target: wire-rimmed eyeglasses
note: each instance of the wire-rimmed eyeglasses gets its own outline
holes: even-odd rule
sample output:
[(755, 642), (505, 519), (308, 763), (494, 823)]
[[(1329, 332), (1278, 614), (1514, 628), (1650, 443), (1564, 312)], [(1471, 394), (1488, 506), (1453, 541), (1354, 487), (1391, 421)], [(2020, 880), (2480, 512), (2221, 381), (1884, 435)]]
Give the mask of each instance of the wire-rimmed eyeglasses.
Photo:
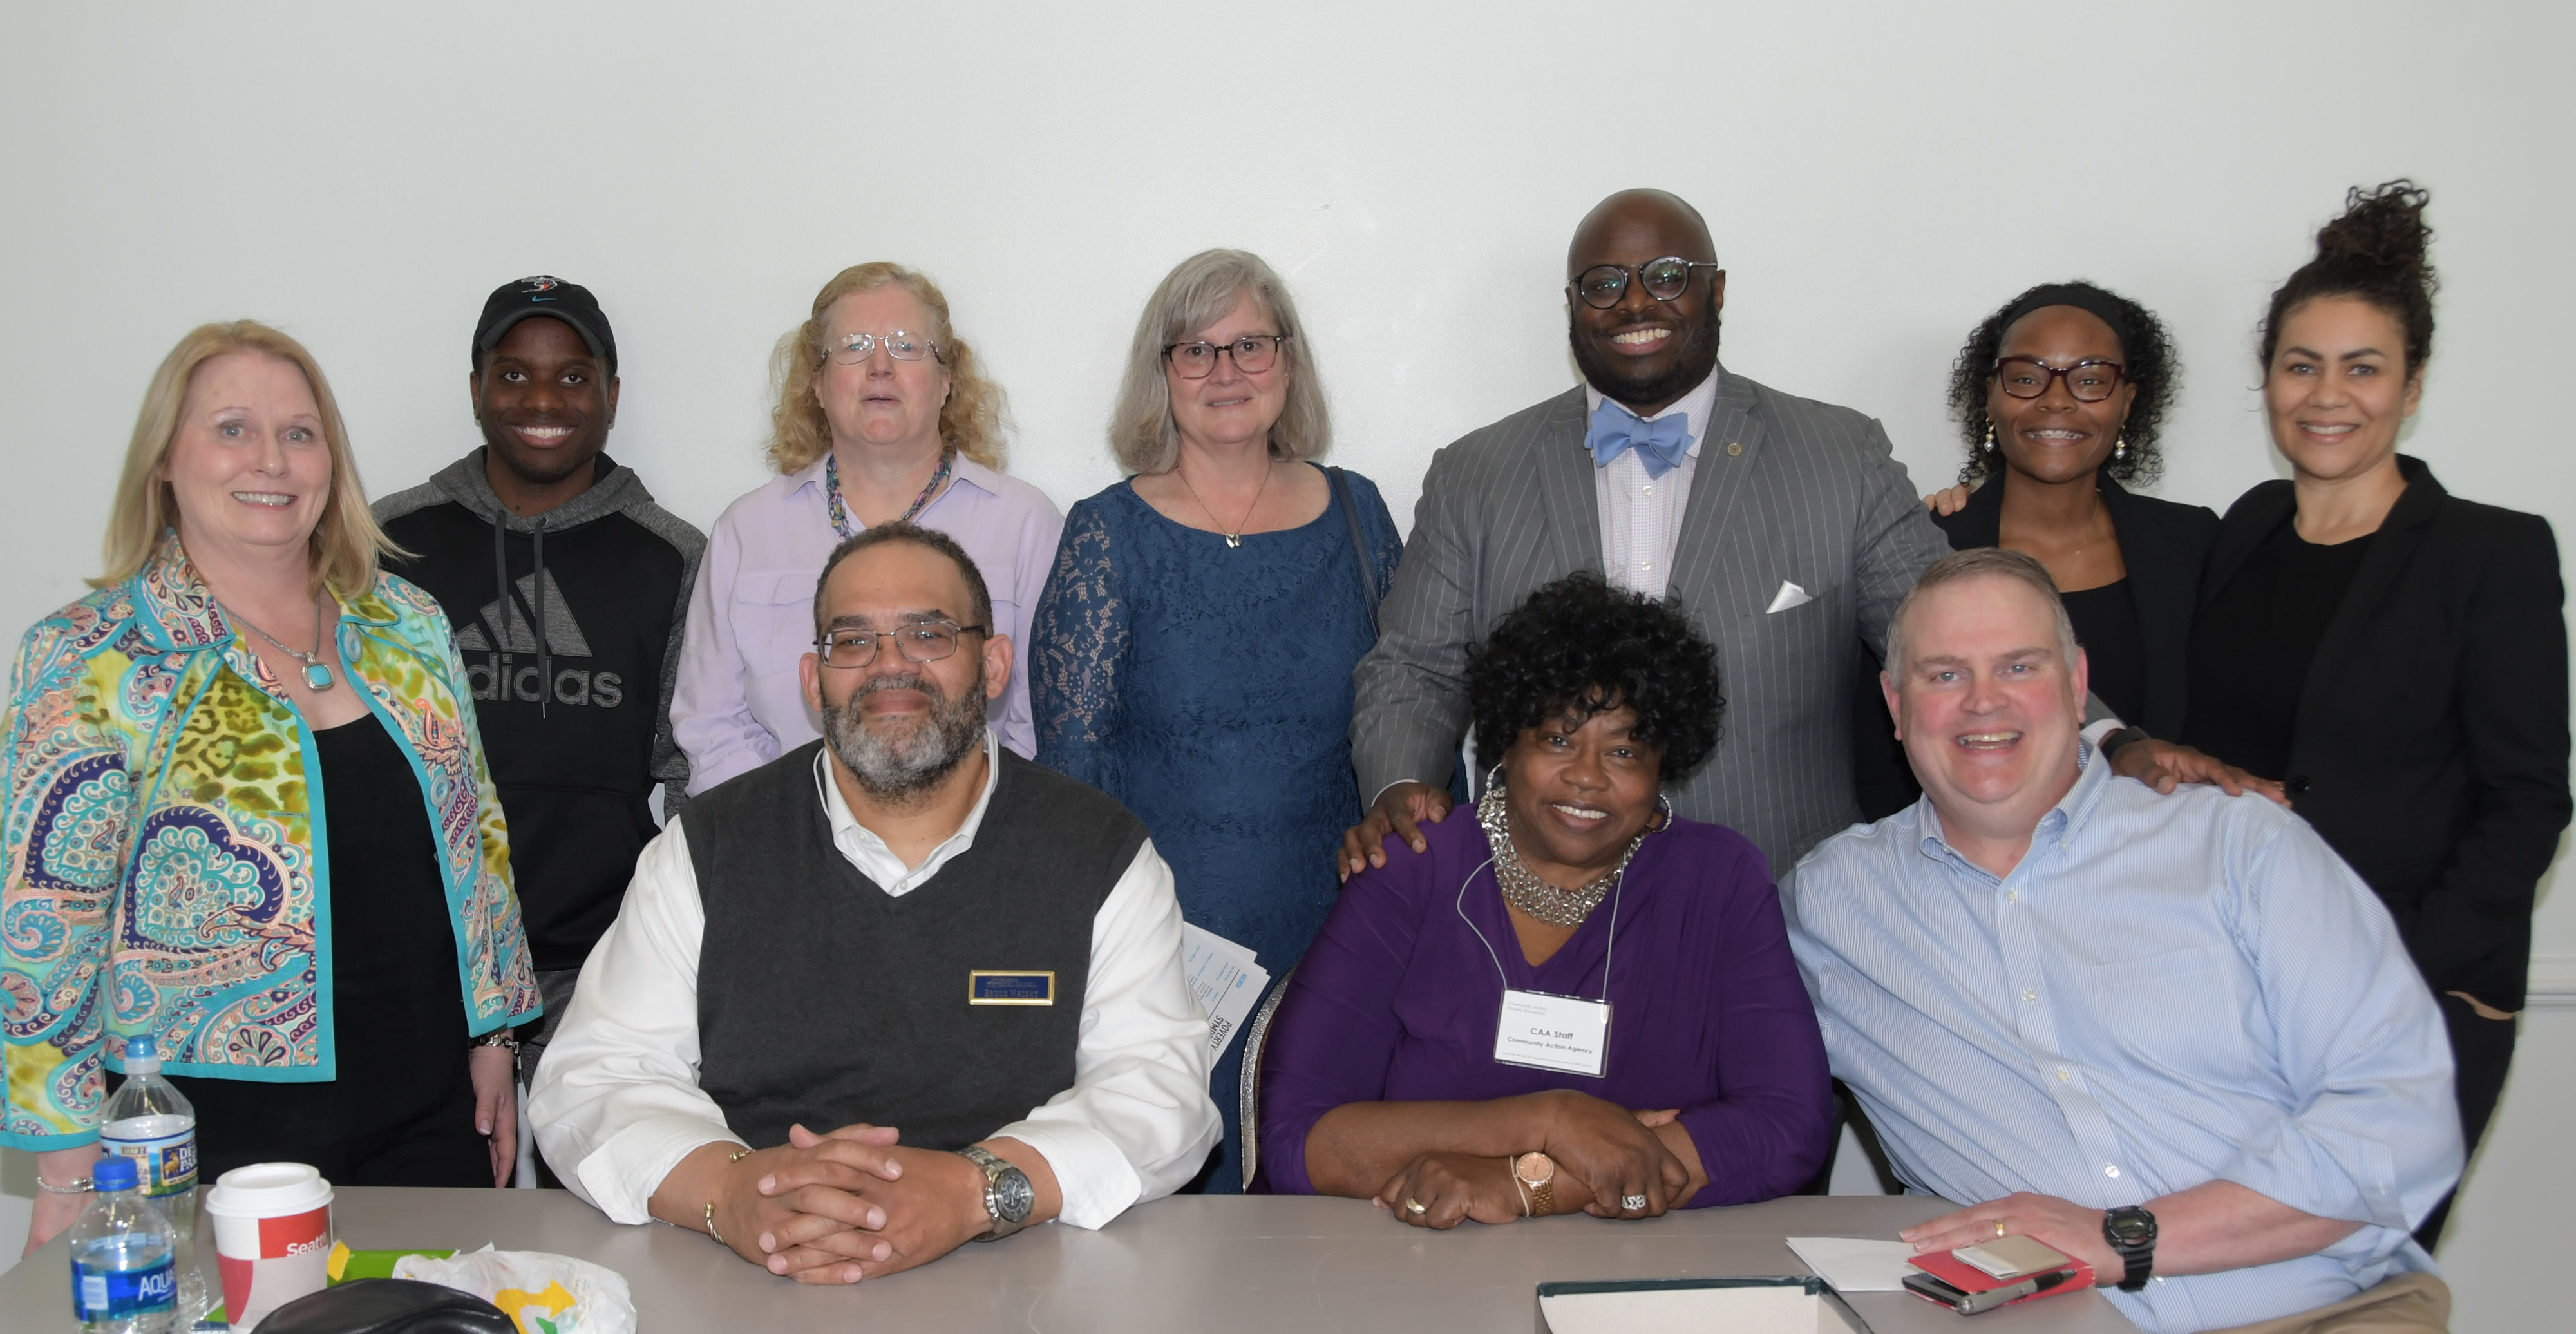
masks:
[(944, 618), (911, 623), (889, 630), (873, 630), (860, 627), (842, 627), (828, 631), (815, 642), (823, 665), (845, 669), (865, 668), (875, 660), (881, 640), (892, 639), (902, 657), (918, 664), (938, 661), (955, 655), (963, 633), (990, 633), (987, 625), (959, 625)]
[(830, 358), (844, 365), (856, 365), (867, 361), (879, 346), (883, 346), (892, 358), (903, 361), (919, 361), (937, 356), (939, 348), (935, 342), (904, 330), (896, 330), (884, 335), (862, 332), (850, 334), (840, 346), (831, 349)]
[(1700, 268), (1721, 269), (1723, 265), (1710, 261), (1690, 261), (1678, 255), (1650, 260), (1632, 269), (1614, 264), (1599, 264), (1585, 270), (1574, 280), (1573, 291), (1587, 305), (1597, 309), (1608, 309), (1618, 304), (1628, 288), (1632, 273), (1638, 277), (1648, 295), (1659, 301), (1670, 302), (1687, 290), (1693, 270)]
[(2120, 363), (2098, 359), (2083, 360), (2065, 368), (2052, 368), (2036, 357), (2018, 355), (1999, 358), (1994, 371), (1999, 388), (2008, 397), (2025, 400), (2042, 398), (2055, 381), (2063, 380), (2070, 395), (2079, 402), (2100, 402), (2113, 396), (2125, 372)]
[(1294, 335), (1283, 334), (1246, 334), (1223, 343), (1212, 343), (1202, 340), (1172, 343), (1165, 346), (1164, 353), (1176, 373), (1187, 379), (1203, 379), (1213, 372), (1220, 354), (1231, 356), (1237, 370), (1245, 374), (1257, 374), (1271, 369), (1279, 356), (1282, 344)]

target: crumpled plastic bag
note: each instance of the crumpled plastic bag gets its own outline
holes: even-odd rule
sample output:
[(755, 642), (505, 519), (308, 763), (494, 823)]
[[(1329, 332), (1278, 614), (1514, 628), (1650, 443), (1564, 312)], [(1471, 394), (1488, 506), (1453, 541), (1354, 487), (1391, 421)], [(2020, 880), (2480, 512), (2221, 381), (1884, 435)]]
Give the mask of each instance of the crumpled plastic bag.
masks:
[(436, 1283), (470, 1293), (493, 1303), (512, 1319), (521, 1334), (635, 1334), (638, 1322), (627, 1281), (615, 1271), (575, 1258), (543, 1252), (495, 1251), (487, 1244), (483, 1249), (443, 1259), (407, 1254), (394, 1264), (393, 1277)]

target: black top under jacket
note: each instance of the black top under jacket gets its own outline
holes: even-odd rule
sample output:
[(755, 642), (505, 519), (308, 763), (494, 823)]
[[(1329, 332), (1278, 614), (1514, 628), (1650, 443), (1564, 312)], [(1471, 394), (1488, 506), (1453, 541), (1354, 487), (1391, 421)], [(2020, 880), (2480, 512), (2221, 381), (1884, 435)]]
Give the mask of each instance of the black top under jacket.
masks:
[(489, 486), (480, 448), (418, 487), (379, 500), (373, 510), (390, 538), (413, 556), (385, 564), (435, 597), (449, 620), (472, 690), (483, 748), (509, 829), (512, 874), (536, 970), (577, 969), (619, 910), (638, 852), (659, 831), (649, 805), (653, 785), (664, 784), (665, 816), (678, 813), (687, 786), (687, 762), (670, 737), (669, 710), (685, 614), (705, 537), (656, 505), (636, 474), (601, 454), (593, 486), (550, 512), (525, 518), (507, 512)]
[(2299, 537), (2294, 523), (2283, 522), (2258, 544), (2223, 587), (2217, 588), (2196, 618), (2190, 652), (2191, 716), (2181, 741), (2257, 775), (2276, 778), (2289, 773), (2299, 703), (2319, 645), (2378, 534), (2371, 533), (2334, 545), (2312, 544)]
[[(2552, 529), (2542, 517), (2451, 497), (2420, 460), (2398, 457), (2408, 487), (2386, 517), (2324, 630), (2299, 695), (2287, 767), (2284, 778), (2295, 807), (2387, 904), (2420, 970), (2435, 992), (2464, 991), (2499, 1010), (2520, 1010), (2525, 1003), (2535, 890), (2571, 817), (2568, 659), (2559, 558)], [(2201, 605), (2221, 596), (2253, 555), (2296, 510), (2290, 481), (2256, 485), (2229, 509), (2209, 561)]]
[[(322, 787), (322, 840), (331, 864), (327, 918), (333, 1078), (322, 1083), (174, 1076), (171, 1081), (192, 1102), (207, 1157), (238, 1164), (281, 1156), (299, 1161), (320, 1145), (340, 1146), (433, 1116), (469, 1081), (470, 1029), (458, 986), (458, 942), (449, 915), (439, 850), (417, 774), (403, 748), (373, 714), (311, 733)], [(470, 1133), (462, 1118), (450, 1130)], [(488, 1161), (480, 1183), (489, 1186)]]

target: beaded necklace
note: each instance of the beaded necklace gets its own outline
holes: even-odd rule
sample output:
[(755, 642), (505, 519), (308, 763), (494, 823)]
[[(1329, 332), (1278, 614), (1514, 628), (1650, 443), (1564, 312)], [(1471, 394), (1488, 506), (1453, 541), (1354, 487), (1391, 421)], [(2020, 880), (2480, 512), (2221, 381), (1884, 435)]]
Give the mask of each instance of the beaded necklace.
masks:
[[(862, 529), (854, 526), (843, 497), (838, 475), (837, 456), (827, 454), (826, 480), (828, 517), (837, 535), (844, 540), (857, 536)], [(927, 485), (911, 505), (895, 522), (910, 522), (924, 509), (951, 474), (957, 451), (953, 448), (943, 448), (939, 466)]]

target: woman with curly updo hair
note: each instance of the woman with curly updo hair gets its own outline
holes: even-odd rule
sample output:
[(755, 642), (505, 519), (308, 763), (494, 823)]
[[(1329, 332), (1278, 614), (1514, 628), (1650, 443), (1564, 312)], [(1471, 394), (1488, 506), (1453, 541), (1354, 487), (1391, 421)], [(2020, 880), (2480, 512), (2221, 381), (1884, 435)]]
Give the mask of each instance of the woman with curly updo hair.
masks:
[[(757, 767), (821, 735), (803, 694), (798, 667), (813, 644), (812, 600), (823, 563), (837, 544), (874, 525), (905, 520), (946, 532), (971, 555), (991, 590), (995, 623), (985, 631), (1022, 647), (1062, 529), (1061, 514), (1042, 491), (1002, 473), (1005, 411), (1002, 390), (983, 375), (975, 351), (952, 326), (947, 300), (926, 276), (898, 264), (874, 261), (842, 270), (816, 294), (807, 319), (780, 339), (773, 361), (778, 394), (767, 458), (779, 475), (726, 508), (710, 535), (689, 604), (671, 713), (673, 738), (689, 758), (692, 794)], [(1025, 675), (1016, 672), (988, 715), (999, 740), (1025, 757), (1036, 752)]]
[(1354, 874), (1289, 986), (1266, 1041), (1259, 1127), (1245, 1126), (1272, 1190), (1375, 1199), (1405, 1225), (1440, 1228), (1575, 1211), (1622, 1219), (1785, 1196), (1813, 1178), (1829, 1149), (1830, 1092), (1819, 1028), (1789, 950), (1774, 884), (1762, 855), (1736, 831), (1674, 817), (1659, 795), (1702, 763), (1716, 746), (1722, 704), (1715, 651), (1673, 601), (1652, 601), (1583, 572), (1543, 587), (1495, 625), (1466, 668), (1476, 735), (1501, 750), (1473, 819), (1424, 824), (1425, 852), (1390, 838), (1384, 866)]
[[(2179, 369), (2170, 338), (2153, 313), (2126, 297), (2081, 280), (2030, 288), (1979, 323), (1954, 363), (1948, 401), (1968, 449), (1960, 485), (1931, 497), (1935, 519), (1956, 551), (1996, 546), (2029, 554), (2049, 569), (2090, 663), (2093, 694), (2122, 719), (2153, 736), (2172, 737), (2182, 722), (2187, 638), (2205, 559), (2219, 524), (2212, 510), (2133, 493), (2123, 483), (2149, 484), (2161, 472), (2160, 429), (2176, 392)], [(1875, 663), (1853, 700), (1860, 728), (1855, 774), (1865, 817), (1882, 819), (1920, 796), (1876, 683)]]
[[(2535, 889), (2570, 818), (2567, 653), (2558, 549), (2544, 518), (2450, 496), (2420, 459), (2398, 453), (2400, 427), (2420, 403), (2434, 325), (2426, 192), (2403, 180), (2349, 193), (2346, 211), (2318, 234), (2316, 254), (2275, 292), (2261, 326), (2260, 361), (2271, 440), (2292, 469), (2290, 480), (2259, 483), (2228, 510), (2213, 553), (2189, 651), (2189, 706), (2183, 741), (2255, 773), (2281, 778), (2297, 810), (2381, 897), (2449, 1021), (2464, 1136), (2473, 1151), (2502, 1089), (2526, 993)], [(2438, 1234), (2447, 1203), (2418, 1232), (2427, 1247)]]

